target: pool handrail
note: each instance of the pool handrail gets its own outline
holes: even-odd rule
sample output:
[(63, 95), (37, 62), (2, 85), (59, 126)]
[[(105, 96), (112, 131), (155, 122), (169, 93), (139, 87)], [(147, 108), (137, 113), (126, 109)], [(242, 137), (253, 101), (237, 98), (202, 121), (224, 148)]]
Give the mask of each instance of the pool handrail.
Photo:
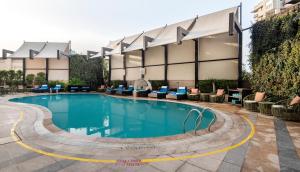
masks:
[(188, 113), (183, 123), (183, 131), (185, 134), (185, 125), (188, 119), (192, 113), (193, 111), (194, 113), (194, 111), (198, 113), (198, 116), (195, 122), (196, 125), (197, 121), (198, 119), (199, 121), (199, 116), (201, 116), (201, 121), (202, 119), (202, 113), (197, 109), (191, 109)]

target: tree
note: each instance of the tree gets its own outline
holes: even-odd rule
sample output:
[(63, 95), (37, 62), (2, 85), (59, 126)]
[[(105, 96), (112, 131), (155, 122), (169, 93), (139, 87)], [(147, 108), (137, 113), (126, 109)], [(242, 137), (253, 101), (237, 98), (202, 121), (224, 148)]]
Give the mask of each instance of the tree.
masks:
[(35, 81), (33, 82), (37, 85), (41, 85), (46, 83), (46, 77), (45, 73), (41, 72), (37, 73), (37, 76), (35, 77)]
[(33, 86), (33, 82), (35, 78), (35, 75), (33, 74), (28, 74), (26, 77), (26, 85), (29, 86)]

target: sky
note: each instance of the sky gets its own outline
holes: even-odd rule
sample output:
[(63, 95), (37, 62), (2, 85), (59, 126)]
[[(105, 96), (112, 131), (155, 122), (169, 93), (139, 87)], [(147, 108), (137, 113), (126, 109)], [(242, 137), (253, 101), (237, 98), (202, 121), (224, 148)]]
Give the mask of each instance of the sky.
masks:
[[(158, 27), (188, 19), (217, 11), (239, 5), (241, 1), (243, 4), (243, 28), (249, 27), (253, 21), (253, 15), (251, 12), (258, 0), (211, 0), (209, 1), (199, 0), (121, 0), (0, 0), (0, 19), (1, 23), (0, 30), (0, 49), (16, 50), (24, 41), (33, 41), (66, 42), (71, 40), (72, 44), (72, 49), (79, 53), (85, 54), (87, 50), (98, 50), (110, 41)], [(250, 40), (247, 30), (244, 34), (244, 44), (243, 61), (247, 64), (247, 55), (250, 53), (247, 47)]]

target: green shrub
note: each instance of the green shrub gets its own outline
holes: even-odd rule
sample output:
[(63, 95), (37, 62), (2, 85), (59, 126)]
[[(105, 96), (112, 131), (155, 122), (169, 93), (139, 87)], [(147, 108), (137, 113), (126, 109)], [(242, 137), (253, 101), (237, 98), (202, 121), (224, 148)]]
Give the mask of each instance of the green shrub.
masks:
[(27, 86), (33, 86), (34, 78), (35, 80), (35, 75), (33, 74), (29, 74), (26, 76), (26, 80), (25, 78), (26, 82), (25, 80)]
[(49, 81), (48, 84), (49, 87), (55, 87), (56, 85), (60, 85), (64, 88), (65, 87), (65, 83), (61, 81)]
[(71, 85), (86, 85), (86, 83), (82, 80), (79, 78), (71, 78), (68, 84)]
[(37, 73), (37, 76), (35, 78), (34, 83), (37, 85), (41, 85), (46, 83), (46, 77), (45, 73), (41, 72)]
[(7, 78), (8, 76), (6, 75), (8, 75), (6, 70), (0, 70), (0, 85), (2, 86), (6, 84)]
[(250, 62), (252, 73), (250, 80), (252, 87), (255, 91), (265, 91), (270, 96), (274, 96), (274, 99), (278, 99), (278, 97), (289, 97), (299, 93), (300, 77), (300, 21), (298, 16), (297, 18), (297, 13), (293, 13), (285, 16), (275, 17), (271, 19), (255, 23), (252, 29), (252, 36)]
[(235, 80), (219, 80), (212, 79), (208, 80), (200, 80), (198, 85), (201, 92), (205, 93), (209, 93), (213, 92), (213, 82), (215, 82), (215, 85), (216, 89), (225, 89), (225, 92), (228, 92), (228, 89), (234, 89), (238, 87), (238, 82)]

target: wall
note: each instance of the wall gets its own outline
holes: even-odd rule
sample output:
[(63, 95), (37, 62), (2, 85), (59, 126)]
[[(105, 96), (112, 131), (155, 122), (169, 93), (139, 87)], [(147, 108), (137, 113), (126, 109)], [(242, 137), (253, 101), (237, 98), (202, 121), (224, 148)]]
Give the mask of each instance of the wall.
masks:
[[(155, 47), (149, 48), (145, 51), (145, 79), (150, 80), (164, 80), (164, 47), (160, 46), (159, 47)], [(158, 66), (155, 66), (156, 65)]]
[(111, 80), (123, 80), (123, 76), (124, 72), (123, 67), (123, 55), (112, 55), (111, 58)]
[[(170, 64), (168, 67), (168, 78), (170, 87), (187, 86), (192, 87), (194, 86), (195, 70), (194, 59), (195, 61), (195, 43), (192, 39), (188, 41), (183, 41), (182, 44), (178, 45), (176, 44), (172, 44), (168, 45), (168, 63)], [(179, 63), (184, 63), (182, 64), (177, 64)]]
[[(237, 35), (229, 36), (227, 32), (223, 34), (216, 35), (205, 38), (201, 38), (199, 42), (199, 60), (201, 61), (199, 64), (199, 71), (198, 75), (200, 80), (211, 79), (215, 79), (238, 80), (238, 60), (234, 58), (238, 58), (238, 39)], [(219, 61), (213, 61), (217, 59)]]
[(67, 57), (63, 57), (59, 59), (49, 59), (49, 70), (48, 77), (49, 81), (54, 80), (65, 81), (66, 83), (69, 79), (69, 59)]

